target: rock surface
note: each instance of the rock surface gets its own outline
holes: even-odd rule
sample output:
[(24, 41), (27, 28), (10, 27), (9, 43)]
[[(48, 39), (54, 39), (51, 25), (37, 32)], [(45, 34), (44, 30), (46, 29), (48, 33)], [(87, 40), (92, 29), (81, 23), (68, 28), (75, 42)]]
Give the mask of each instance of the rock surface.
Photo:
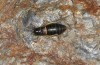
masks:
[[(98, 0), (1, 0), (0, 3), (0, 65), (100, 65), (100, 1)], [(67, 28), (67, 29), (63, 34), (59, 35), (47, 36), (49, 35), (43, 36), (36, 36), (32, 31), (37, 27), (44, 26), (51, 23), (59, 23), (64, 24)]]

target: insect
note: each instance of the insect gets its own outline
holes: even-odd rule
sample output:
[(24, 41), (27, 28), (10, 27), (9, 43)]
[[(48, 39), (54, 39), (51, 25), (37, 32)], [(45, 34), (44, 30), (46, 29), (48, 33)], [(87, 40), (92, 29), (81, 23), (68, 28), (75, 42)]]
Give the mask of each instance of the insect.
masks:
[(42, 26), (34, 29), (33, 33), (36, 35), (60, 35), (61, 34), (66, 30), (66, 26), (62, 24), (56, 23), (52, 23), (45, 26)]

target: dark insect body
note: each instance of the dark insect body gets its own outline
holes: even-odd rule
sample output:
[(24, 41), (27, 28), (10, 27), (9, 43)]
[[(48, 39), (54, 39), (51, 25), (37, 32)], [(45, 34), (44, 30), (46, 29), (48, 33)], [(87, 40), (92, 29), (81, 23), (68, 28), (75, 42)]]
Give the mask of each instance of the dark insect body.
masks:
[(36, 35), (59, 35), (63, 33), (66, 29), (66, 26), (58, 23), (50, 23), (52, 24), (48, 24), (48, 25), (36, 28), (35, 28), (33, 33)]

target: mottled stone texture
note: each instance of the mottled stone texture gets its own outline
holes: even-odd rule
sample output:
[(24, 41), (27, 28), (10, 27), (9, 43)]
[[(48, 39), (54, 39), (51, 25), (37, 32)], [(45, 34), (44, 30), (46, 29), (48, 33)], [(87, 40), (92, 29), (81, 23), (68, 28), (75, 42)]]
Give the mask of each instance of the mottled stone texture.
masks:
[[(0, 65), (100, 65), (100, 1), (98, 0), (0, 0)], [(55, 35), (49, 36), (50, 35), (40, 36), (36, 36), (33, 32), (34, 28), (40, 27), (43, 26), (50, 24), (51, 23), (59, 23), (64, 25), (67, 27), (65, 32), (63, 34), (59, 35)]]

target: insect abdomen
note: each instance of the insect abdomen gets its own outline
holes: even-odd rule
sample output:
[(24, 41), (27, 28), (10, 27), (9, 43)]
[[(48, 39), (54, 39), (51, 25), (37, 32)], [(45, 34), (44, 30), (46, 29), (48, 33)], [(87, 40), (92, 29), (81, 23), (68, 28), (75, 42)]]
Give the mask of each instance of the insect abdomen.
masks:
[(62, 25), (63, 24), (54, 23), (52, 24), (50, 24), (46, 26), (47, 30), (47, 35), (53, 35), (58, 34), (59, 35), (65, 31), (66, 30), (66, 26)]
[(59, 35), (63, 33), (66, 29), (66, 26), (61, 24), (55, 23), (51, 23), (53, 24), (49, 24), (43, 27), (35, 28), (34, 33), (36, 35), (55, 35), (55, 34)]

